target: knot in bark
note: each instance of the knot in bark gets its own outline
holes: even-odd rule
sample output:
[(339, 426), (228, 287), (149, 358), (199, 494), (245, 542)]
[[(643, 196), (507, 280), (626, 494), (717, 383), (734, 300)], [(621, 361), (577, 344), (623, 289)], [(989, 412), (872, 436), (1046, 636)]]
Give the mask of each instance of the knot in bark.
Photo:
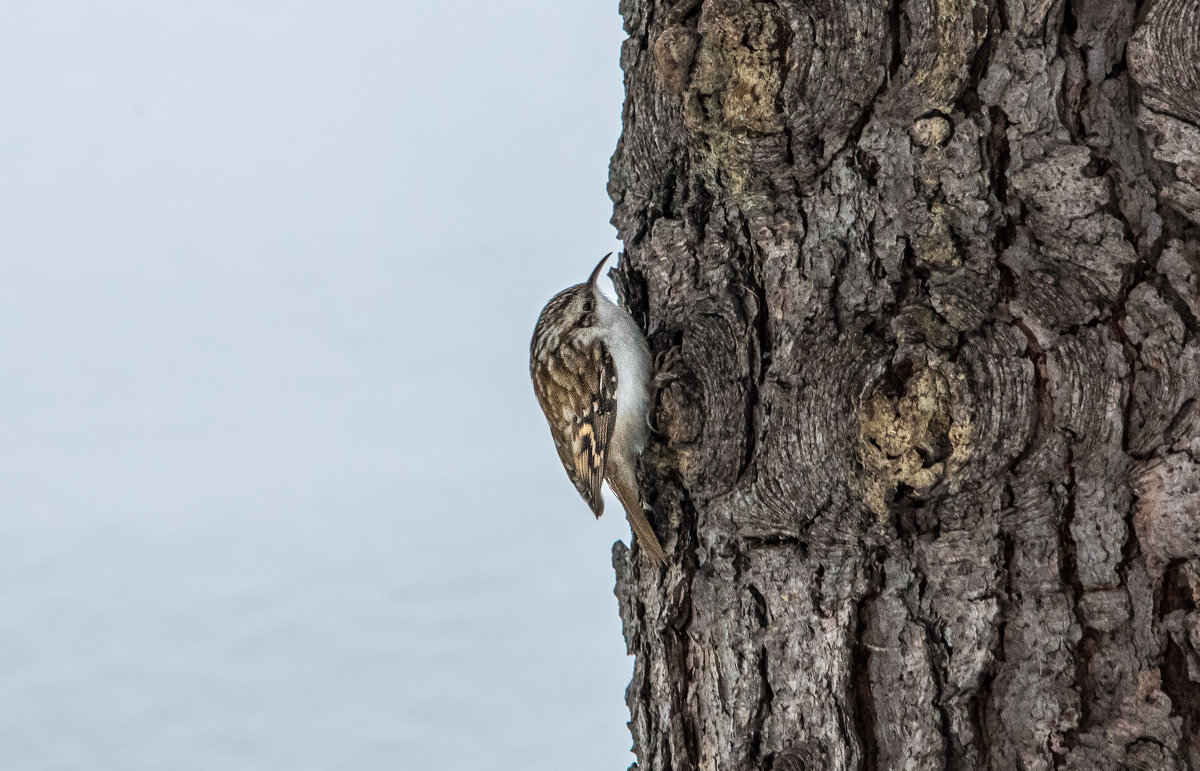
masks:
[(684, 91), (697, 45), (698, 35), (692, 30), (681, 25), (675, 25), (665, 30), (654, 42), (653, 49), (655, 71), (663, 87), (667, 92), (678, 95)]
[(774, 133), (782, 130), (785, 118), (778, 100), (784, 78), (783, 56), (788, 35), (786, 23), (776, 17), (776, 13), (765, 7), (706, 2), (698, 27), (699, 39), (694, 72), (691, 84), (696, 93), (690, 98), (685, 115), (689, 128), (712, 134), (753, 132)]
[(953, 418), (953, 390), (944, 375), (924, 362), (900, 360), (866, 388), (859, 410), (859, 454), (864, 474), (864, 495), (867, 506), (880, 518), (886, 517), (890, 503), (901, 486), (909, 488), (917, 495), (924, 495), (947, 475), (947, 462), (955, 448), (953, 439), (965, 435), (962, 426), (956, 427)]
[(944, 145), (950, 138), (952, 134), (952, 128), (950, 122), (943, 116), (935, 114), (917, 120), (910, 129), (910, 134), (915, 143), (922, 147), (929, 148)]

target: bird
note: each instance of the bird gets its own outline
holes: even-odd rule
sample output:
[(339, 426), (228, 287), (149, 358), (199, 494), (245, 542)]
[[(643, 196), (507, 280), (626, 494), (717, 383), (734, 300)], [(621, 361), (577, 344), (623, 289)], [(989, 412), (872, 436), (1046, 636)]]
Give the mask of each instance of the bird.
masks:
[(541, 311), (530, 342), (530, 372), (536, 397), (548, 423), (558, 454), (568, 476), (597, 519), (604, 513), (602, 485), (606, 480), (622, 505), (639, 545), (661, 566), (668, 560), (643, 508), (636, 475), (638, 457), (648, 443), (652, 361), (646, 337), (628, 312), (608, 299), (597, 287), (597, 280), (611, 253), (598, 263), (585, 283), (576, 284), (556, 294)]

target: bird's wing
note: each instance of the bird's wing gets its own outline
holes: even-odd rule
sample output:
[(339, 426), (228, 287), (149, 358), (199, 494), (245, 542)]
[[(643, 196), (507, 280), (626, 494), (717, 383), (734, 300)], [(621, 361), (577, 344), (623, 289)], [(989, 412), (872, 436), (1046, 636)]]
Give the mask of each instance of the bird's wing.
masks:
[(607, 450), (615, 424), (616, 414), (617, 373), (613, 358), (604, 343), (597, 339), (581, 346), (564, 345), (560, 352), (562, 366), (545, 372), (534, 381), (542, 385), (536, 389), (539, 402), (548, 419), (559, 456), (569, 477), (598, 518), (604, 507), (601, 489), (605, 478)]

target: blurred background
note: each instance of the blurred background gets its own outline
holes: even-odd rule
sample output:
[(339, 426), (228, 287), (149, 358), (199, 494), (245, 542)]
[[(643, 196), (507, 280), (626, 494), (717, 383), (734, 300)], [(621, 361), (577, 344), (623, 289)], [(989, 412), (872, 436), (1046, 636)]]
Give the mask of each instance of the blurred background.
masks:
[(604, 183), (620, 129), (622, 28), (615, 1), (425, 2), (226, 0), (191, 3), (156, 0), (6, 0), (0, 29), (0, 769), (116, 771), (214, 769), (624, 769), (632, 760), (623, 693), (630, 674), (612, 590), (611, 543), (630, 536), (618, 513), (595, 522), (562, 471), (527, 379), (527, 340), (542, 304), (558, 289), (585, 279), (600, 255), (616, 248)]

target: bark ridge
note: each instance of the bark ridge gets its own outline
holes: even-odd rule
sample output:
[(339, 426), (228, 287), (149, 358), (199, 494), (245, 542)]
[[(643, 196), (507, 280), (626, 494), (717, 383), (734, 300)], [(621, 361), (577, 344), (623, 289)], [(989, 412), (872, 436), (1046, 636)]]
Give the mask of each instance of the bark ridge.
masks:
[(616, 593), (635, 672), (627, 693), (635, 749), (642, 769), (1200, 769), (1200, 89), (1200, 0), (622, 0), (626, 102), (609, 188), (624, 253), (616, 285), (651, 339), (663, 384), (655, 400), (659, 437), (642, 458), (641, 487), (671, 562), (665, 571), (615, 546)]

